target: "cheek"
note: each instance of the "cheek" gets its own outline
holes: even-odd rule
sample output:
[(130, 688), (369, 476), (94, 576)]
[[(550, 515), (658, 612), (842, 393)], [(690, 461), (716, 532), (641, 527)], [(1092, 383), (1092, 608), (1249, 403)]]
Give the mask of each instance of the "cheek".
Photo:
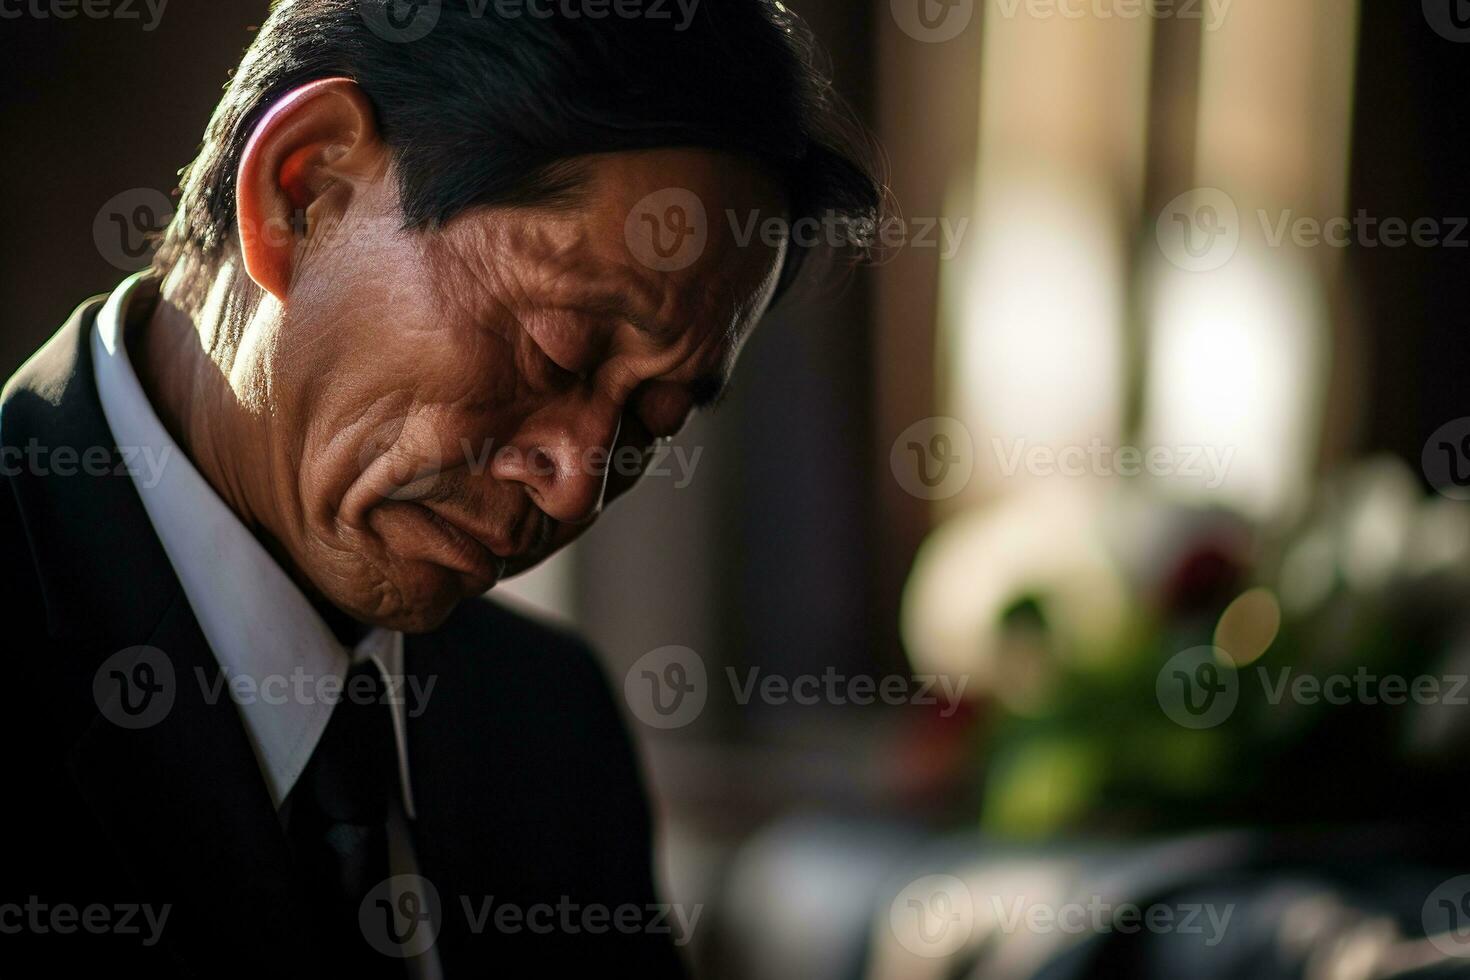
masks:
[(383, 338), (373, 356), (357, 350), (344, 357), (339, 371), (352, 383), (320, 385), (320, 393), (312, 402), (301, 471), (302, 504), (307, 514), (329, 535), (333, 527), (366, 528), (371, 510), (386, 500), (416, 500), (440, 495), (453, 472), (488, 473), (494, 452), (513, 436), (517, 417), (515, 399), (496, 397), (499, 392), (516, 390), (513, 377), (506, 380), (506, 359), (473, 333), (437, 328), (414, 336), (390, 335)]

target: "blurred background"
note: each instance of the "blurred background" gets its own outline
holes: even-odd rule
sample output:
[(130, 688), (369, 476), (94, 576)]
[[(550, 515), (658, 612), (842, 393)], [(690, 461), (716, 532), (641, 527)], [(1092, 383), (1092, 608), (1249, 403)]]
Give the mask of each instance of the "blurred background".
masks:
[[(1456, 975), (1470, 963), (1470, 882), (1464, 826), (1470, 703), (1470, 408), (1464, 391), (1470, 356), (1461, 297), (1470, 274), (1470, 7), (1461, 0), (798, 0), (793, 5), (828, 47), (837, 84), (885, 146), (894, 201), (883, 261), (837, 282), (806, 287), (770, 315), (748, 347), (728, 402), (684, 431), (657, 470), (579, 545), (496, 594), (577, 626), (599, 647), (639, 744), (659, 813), (661, 873), (669, 900), (696, 917), (685, 950), (701, 978), (1216, 976), (1359, 978)], [(264, 0), (179, 0), (92, 16), (67, 3), (0, 4), (1, 367), (7, 377), (81, 302), (147, 263), (144, 233), (165, 220), (178, 168), (190, 160), (223, 83), (265, 11)]]

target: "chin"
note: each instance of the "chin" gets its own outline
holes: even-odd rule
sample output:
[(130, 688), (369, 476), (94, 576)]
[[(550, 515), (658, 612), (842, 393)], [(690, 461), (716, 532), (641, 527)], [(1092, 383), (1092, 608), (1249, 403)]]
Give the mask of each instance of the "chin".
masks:
[(454, 597), (449, 600), (403, 610), (390, 615), (378, 617), (373, 625), (410, 634), (424, 633), (436, 629), (446, 621), (460, 601), (462, 597)]
[(487, 582), (473, 580), (463, 573), (421, 561), (396, 563), (392, 577), (384, 585), (371, 591), (335, 600), (335, 604), (348, 611), (355, 618), (369, 625), (409, 633), (427, 632), (442, 626), (462, 600), (487, 592), (496, 583), (493, 578)]

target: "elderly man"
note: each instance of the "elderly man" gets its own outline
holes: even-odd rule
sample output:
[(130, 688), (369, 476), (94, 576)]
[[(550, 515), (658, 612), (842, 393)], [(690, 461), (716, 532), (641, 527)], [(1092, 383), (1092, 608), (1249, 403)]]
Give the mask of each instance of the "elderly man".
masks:
[(283, 0), (258, 31), (211, 122), (151, 271), (84, 305), (6, 386), (0, 420), (6, 487), (0, 498), (0, 539), (16, 578), (7, 592), (12, 694), (1, 725), (11, 753), (0, 913), (0, 957), (112, 976), (462, 976), (587, 968), (642, 976), (676, 975), (692, 915), (658, 905), (650, 868), (650, 819), (633, 752), (604, 679), (584, 644), (481, 599), (500, 579), (532, 566), (583, 532), (636, 475), (608, 459), (635, 458), (719, 396), (744, 341), (811, 245), (740, 229), (821, 217), (870, 218), (880, 193), (800, 29), (781, 4), (759, 0), (534, 6), (460, 0)]

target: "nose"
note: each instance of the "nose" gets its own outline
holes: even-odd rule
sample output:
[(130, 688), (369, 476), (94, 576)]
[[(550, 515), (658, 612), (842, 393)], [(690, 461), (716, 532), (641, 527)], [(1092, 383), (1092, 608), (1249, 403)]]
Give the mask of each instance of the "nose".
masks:
[(522, 483), (538, 507), (550, 517), (562, 523), (579, 524), (591, 521), (600, 512), (605, 496), (609, 459), (620, 432), (621, 408), (605, 396), (589, 393), (565, 396), (528, 417), (505, 451), (495, 454), (490, 474), (496, 479)]

